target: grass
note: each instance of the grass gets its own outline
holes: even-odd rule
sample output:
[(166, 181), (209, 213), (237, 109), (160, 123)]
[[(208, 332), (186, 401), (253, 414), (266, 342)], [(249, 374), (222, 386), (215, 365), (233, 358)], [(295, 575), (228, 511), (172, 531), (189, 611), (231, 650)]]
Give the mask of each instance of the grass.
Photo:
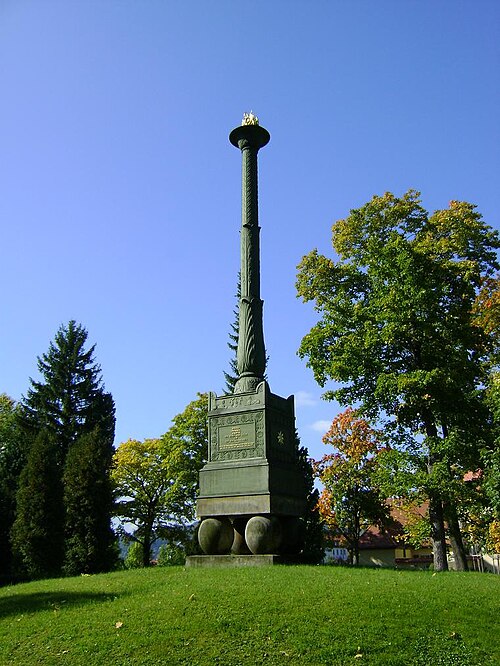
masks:
[(500, 664), (498, 621), (500, 614), (500, 576), (476, 573), (462, 574), (338, 568), (330, 567), (285, 566), (247, 569), (189, 569), (170, 567), (35, 582), (0, 589), (0, 665), (63, 664), (93, 666), (173, 664), (178, 665), (297, 665), (460, 666)]

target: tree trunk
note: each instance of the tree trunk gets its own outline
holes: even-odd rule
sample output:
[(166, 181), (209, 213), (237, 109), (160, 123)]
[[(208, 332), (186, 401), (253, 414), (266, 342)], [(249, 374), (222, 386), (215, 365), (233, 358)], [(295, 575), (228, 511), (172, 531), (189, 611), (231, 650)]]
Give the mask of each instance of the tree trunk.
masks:
[[(431, 529), (431, 537), (433, 545), (433, 549), (434, 571), (444, 571), (448, 570), (448, 566), (446, 548), (446, 539), (444, 523), (443, 505), (441, 497), (432, 493), (429, 497), (429, 517)], [(437, 439), (437, 430), (431, 411), (423, 414), (424, 425), (426, 434), (429, 439), (429, 448), (428, 461), (427, 465), (429, 477), (432, 477), (434, 463), (437, 462), (436, 458), (436, 454), (432, 452), (432, 441)]]
[(455, 560), (455, 569), (459, 571), (468, 571), (467, 554), (462, 537), (458, 518), (455, 506), (453, 504), (447, 503), (445, 506), (445, 516), (448, 524), (448, 528), (451, 547), (453, 551)]
[(431, 527), (431, 535), (433, 546), (434, 571), (444, 571), (448, 570), (448, 566), (446, 550), (446, 545), (443, 510), (442, 504), (441, 500), (434, 497), (429, 497), (429, 516)]
[(150, 558), (151, 544), (149, 539), (145, 538), (143, 543), (143, 547), (142, 560), (143, 567), (149, 567), (150, 565)]
[(358, 514), (356, 514), (355, 519), (355, 529), (353, 549), (354, 555), (354, 565), (359, 567), (359, 559), (360, 527), (360, 518)]
[(150, 526), (146, 524), (144, 528), (143, 546), (142, 561), (144, 567), (149, 567), (151, 558), (152, 536), (152, 530)]

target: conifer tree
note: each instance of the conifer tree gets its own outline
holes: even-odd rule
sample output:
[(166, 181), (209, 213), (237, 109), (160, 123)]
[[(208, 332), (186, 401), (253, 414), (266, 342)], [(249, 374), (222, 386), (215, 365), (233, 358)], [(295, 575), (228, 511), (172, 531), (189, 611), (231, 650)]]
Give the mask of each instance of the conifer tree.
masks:
[[(100, 367), (94, 360), (95, 345), (86, 350), (87, 330), (72, 320), (68, 325), (60, 327), (47, 353), (38, 358), (38, 368), (42, 377), (41, 381), (30, 380), (31, 386), (21, 404), (23, 428), (34, 440), (41, 431), (50, 437), (56, 465), (57, 486), (61, 491), (58, 496), (60, 515), (65, 516), (66, 526), (61, 529), (66, 538), (65, 572), (74, 573), (106, 570), (110, 567), (113, 538), (111, 527), (112, 493), (109, 479), (115, 423), (113, 398), (109, 393), (105, 393), (102, 384)], [(18, 523), (16, 533), (25, 535), (38, 528), (29, 521), (29, 510), (18, 512)], [(43, 568), (29, 565), (26, 561), (28, 550), (23, 556), (24, 571), (32, 577)], [(23, 494), (23, 501), (30, 504), (29, 494)], [(25, 526), (21, 527), (22, 520), (28, 520)], [(46, 489), (48, 502), (51, 491)], [(24, 479), (24, 486), (32, 482)], [(54, 523), (56, 530), (60, 529), (59, 524)], [(47, 544), (43, 539), (41, 548)]]
[(300, 439), (296, 432), (297, 460), (299, 469), (303, 476), (306, 490), (306, 510), (304, 518), (304, 543), (301, 558), (303, 562), (310, 564), (317, 564), (321, 562), (324, 556), (324, 547), (323, 528), (318, 507), (319, 496), (319, 492), (314, 486), (314, 468), (307, 447), (300, 445)]
[(62, 465), (70, 446), (82, 433), (92, 431), (96, 423), (93, 415), (95, 411), (94, 402), (98, 395), (103, 393), (100, 366), (94, 362), (95, 344), (85, 351), (87, 332), (84, 327), (72, 320), (65, 326), (61, 326), (49, 346), (49, 351), (38, 358), (38, 368), (43, 380), (37, 381), (30, 379), (31, 386), (22, 401), (24, 425), (34, 434), (43, 428), (53, 435), (58, 447), (58, 463)]
[(45, 430), (41, 430), (32, 444), (26, 465), (21, 474), (17, 499), (17, 513), (12, 529), (12, 545), (15, 567), (18, 574), (31, 578), (43, 578), (60, 574), (63, 554), (63, 523), (64, 515), (62, 499), (62, 489), (60, 473), (57, 462), (57, 447), (52, 435)]
[[(226, 385), (225, 390), (226, 394), (231, 394), (234, 392), (234, 388), (239, 376), (237, 364), (237, 354), (239, 334), (239, 304), (241, 297), (241, 273), (238, 273), (237, 293), (236, 294), (237, 304), (233, 312), (234, 316), (234, 320), (231, 324), (231, 330), (229, 334), (229, 341), (227, 344), (232, 353), (229, 363), (229, 372), (224, 371), (224, 377)], [(269, 355), (266, 355), (265, 363), (267, 368), (269, 360)], [(264, 379), (267, 379), (267, 375), (264, 373)]]
[(229, 372), (224, 371), (225, 387), (225, 392), (229, 394), (233, 393), (236, 382), (238, 378), (237, 358), (237, 354), (239, 331), (239, 303), (241, 296), (241, 273), (238, 273), (237, 292), (236, 294), (237, 304), (233, 312), (234, 316), (234, 320), (231, 324), (231, 329), (229, 335), (229, 341), (227, 344), (232, 354), (229, 363)]
[(97, 573), (111, 570), (116, 562), (116, 539), (110, 523), (113, 506), (113, 494), (109, 474), (113, 453), (113, 439), (105, 436), (100, 428), (96, 427), (92, 432), (83, 434), (70, 448), (66, 460), (63, 478), (63, 500), (65, 511), (65, 548), (64, 571), (69, 575), (76, 575), (82, 573)]
[(15, 518), (16, 496), (21, 472), (26, 462), (26, 443), (19, 428), (18, 407), (13, 399), (5, 394), (0, 394), (0, 401), (0, 580), (5, 579), (11, 574), (11, 558), (10, 533)]

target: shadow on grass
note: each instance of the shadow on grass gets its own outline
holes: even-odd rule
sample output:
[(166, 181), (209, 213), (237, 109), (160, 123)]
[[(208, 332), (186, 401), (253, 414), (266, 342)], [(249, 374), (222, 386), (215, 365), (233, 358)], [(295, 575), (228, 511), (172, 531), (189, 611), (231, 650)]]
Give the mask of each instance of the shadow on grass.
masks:
[(69, 607), (81, 606), (112, 601), (118, 597), (111, 593), (102, 593), (59, 591), (61, 592), (36, 592), (24, 594), (16, 594), (0, 598), (0, 618), (4, 618), (10, 616), (49, 610), (56, 611)]

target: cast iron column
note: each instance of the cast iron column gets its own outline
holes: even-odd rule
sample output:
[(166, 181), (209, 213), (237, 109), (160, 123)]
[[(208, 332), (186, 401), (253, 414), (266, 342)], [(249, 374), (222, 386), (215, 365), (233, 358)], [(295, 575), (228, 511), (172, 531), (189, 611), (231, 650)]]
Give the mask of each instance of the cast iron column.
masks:
[(241, 238), (241, 295), (239, 307), (239, 323), (237, 357), (238, 380), (235, 385), (234, 393), (241, 393), (255, 390), (258, 384), (264, 380), (266, 357), (263, 333), (263, 302), (260, 297), (260, 264), (258, 210), (258, 190), (257, 157), (258, 151), (269, 142), (270, 136), (267, 130), (259, 126), (254, 114), (246, 114), (242, 125), (234, 129), (229, 136), (230, 142), (241, 150), (242, 156), (242, 215)]

